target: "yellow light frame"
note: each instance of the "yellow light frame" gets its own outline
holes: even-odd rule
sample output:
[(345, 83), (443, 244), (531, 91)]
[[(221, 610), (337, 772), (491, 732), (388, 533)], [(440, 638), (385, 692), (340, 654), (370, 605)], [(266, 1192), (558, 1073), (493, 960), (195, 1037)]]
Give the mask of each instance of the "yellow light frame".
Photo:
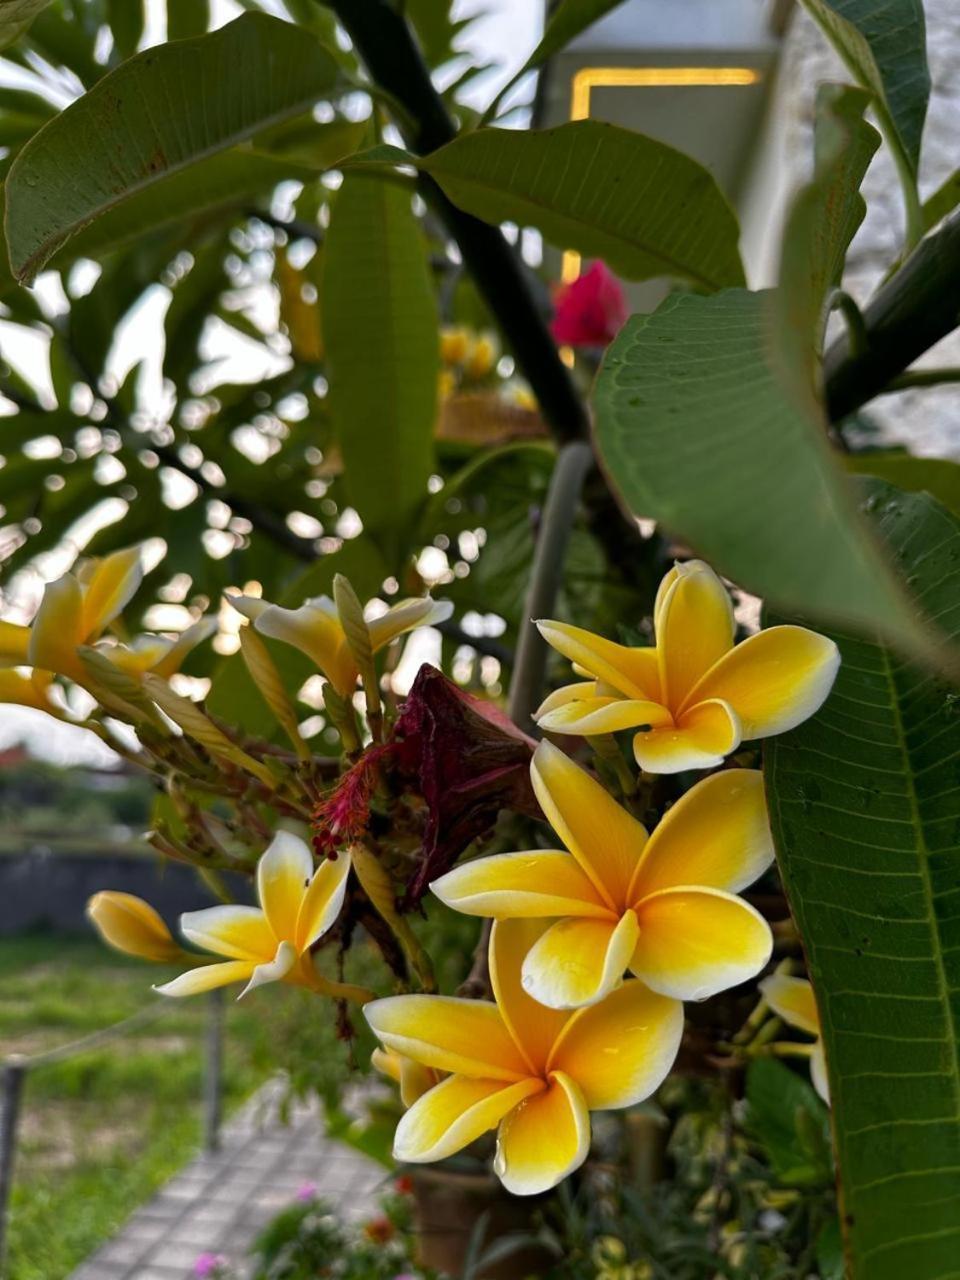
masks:
[[(575, 121), (591, 118), (591, 94), (595, 88), (622, 87), (746, 86), (758, 83), (762, 78), (761, 71), (749, 67), (689, 66), (657, 67), (585, 67), (576, 72), (571, 81), (570, 120)], [(563, 253), (561, 276), (563, 283), (569, 283), (580, 275), (581, 257), (575, 250)]]

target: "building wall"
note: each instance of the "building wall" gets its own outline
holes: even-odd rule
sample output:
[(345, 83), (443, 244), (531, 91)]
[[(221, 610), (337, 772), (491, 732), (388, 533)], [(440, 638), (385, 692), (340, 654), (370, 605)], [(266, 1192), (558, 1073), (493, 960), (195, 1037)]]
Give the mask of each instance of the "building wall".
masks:
[[(960, 3), (956, 0), (925, 0), (929, 61), (934, 86), (924, 135), (920, 178), (921, 196), (927, 196), (960, 165)], [(799, 6), (784, 47), (778, 113), (784, 125), (785, 171), (797, 182), (809, 171), (812, 143), (811, 132), (815, 86), (825, 80), (849, 81), (850, 76), (812, 21)], [(869, 169), (863, 188), (868, 214), (850, 250), (847, 288), (860, 304), (865, 303), (898, 253), (903, 231), (903, 208), (894, 163), (882, 146)], [(956, 385), (880, 397), (869, 405), (868, 415), (881, 426), (885, 440), (907, 443), (914, 453), (960, 459), (960, 389)], [(960, 366), (960, 336), (954, 334), (945, 339), (919, 364)], [(763, 271), (769, 274), (771, 257), (760, 255)]]

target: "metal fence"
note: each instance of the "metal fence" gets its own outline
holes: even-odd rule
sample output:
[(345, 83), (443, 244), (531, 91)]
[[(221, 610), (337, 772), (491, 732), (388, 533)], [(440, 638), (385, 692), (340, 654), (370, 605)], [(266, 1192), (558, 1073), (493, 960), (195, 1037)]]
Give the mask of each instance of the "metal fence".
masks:
[[(130, 1017), (65, 1045), (32, 1055), (9, 1055), (0, 1066), (0, 1274), (3, 1273), (9, 1211), (14, 1177), (19, 1125), (26, 1078), (35, 1069), (82, 1055), (117, 1040), (162, 1018), (172, 1004), (163, 1001), (146, 1007)], [(219, 1149), (222, 1117), (223, 1038), (224, 1006), (222, 989), (210, 992), (205, 1031), (205, 1067), (203, 1081), (203, 1129), (205, 1150), (212, 1153)]]

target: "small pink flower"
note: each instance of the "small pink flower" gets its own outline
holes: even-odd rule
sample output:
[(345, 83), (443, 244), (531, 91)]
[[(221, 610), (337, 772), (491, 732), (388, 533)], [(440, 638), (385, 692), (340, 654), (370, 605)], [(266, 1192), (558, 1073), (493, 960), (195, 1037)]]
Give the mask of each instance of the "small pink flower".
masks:
[(227, 1265), (228, 1260), (224, 1255), (205, 1252), (198, 1256), (194, 1265), (194, 1275), (199, 1278), (214, 1277), (219, 1270)]
[(596, 260), (576, 279), (558, 288), (555, 298), (555, 313), (550, 330), (558, 343), (578, 347), (604, 347), (610, 343), (628, 318), (628, 308), (624, 292), (619, 282), (602, 261)]
[(298, 1189), (296, 1195), (297, 1200), (303, 1202), (308, 1202), (312, 1201), (316, 1198), (318, 1190), (318, 1184), (312, 1181), (304, 1181)]

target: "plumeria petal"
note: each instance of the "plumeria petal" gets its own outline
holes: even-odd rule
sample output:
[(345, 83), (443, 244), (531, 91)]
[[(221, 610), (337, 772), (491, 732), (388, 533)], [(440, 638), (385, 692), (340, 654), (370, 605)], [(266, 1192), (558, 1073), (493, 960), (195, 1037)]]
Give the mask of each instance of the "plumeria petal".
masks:
[(626, 902), (627, 890), (647, 839), (646, 829), (612, 798), (600, 784), (551, 744), (544, 742), (538, 746), (531, 764), (531, 777), (537, 798), (549, 822), (589, 877), (603, 898), (618, 914)]
[(652, 648), (631, 648), (611, 641), (578, 627), (552, 620), (541, 620), (536, 623), (544, 639), (554, 648), (581, 669), (605, 681), (627, 697), (642, 700), (661, 701), (656, 651)]
[(746, 639), (717, 662), (703, 677), (689, 694), (689, 705), (709, 699), (723, 699), (734, 708), (742, 726), (742, 736), (748, 740), (785, 732), (812, 716), (821, 706), (832, 688), (840, 662), (839, 650), (832, 640), (802, 627), (787, 625), (770, 628)]
[(449, 601), (434, 601), (429, 596), (405, 600), (397, 603), (381, 615), (367, 623), (372, 647), (375, 653), (383, 648), (399, 635), (419, 627), (433, 626), (448, 619), (453, 613), (453, 604)]
[(184, 630), (155, 665), (153, 669), (156, 674), (166, 678), (178, 672), (186, 658), (192, 650), (216, 633), (218, 626), (217, 617), (207, 617), (200, 619)]
[(28, 627), (0, 620), (0, 666), (15, 666), (28, 664), (28, 652), (30, 640), (30, 631)]
[(768, 924), (759, 913), (741, 899), (716, 889), (680, 887), (660, 891), (643, 900), (636, 908), (640, 926), (640, 937), (630, 965), (636, 975), (653, 990), (679, 1000), (702, 1000), (754, 977), (766, 965), (772, 952), (772, 936)]
[(279, 831), (259, 861), (257, 871), (258, 893), (261, 906), (277, 942), (284, 940), (293, 941), (297, 935), (297, 924), (302, 904), (314, 871), (314, 862), (310, 850), (303, 840), (287, 831)]
[(427, 1066), (476, 1078), (514, 1081), (529, 1076), (529, 1068), (513, 1040), (497, 1007), (494, 1003), (431, 995), (402, 995), (376, 1000), (364, 1006), (364, 1014), (376, 1037), (386, 1046)]
[(535, 851), (515, 852), (478, 859), (455, 868), (431, 884), (432, 891), (450, 908), (467, 914), (505, 918), (565, 916), (587, 916), (610, 918), (611, 912), (589, 878), (572, 855), (564, 851)]
[[(378, 1048), (371, 1054), (371, 1064), (378, 1070), (398, 1083), (401, 1100), (406, 1107), (412, 1107), (415, 1102), (439, 1082), (439, 1073), (405, 1056), (388, 1049)], [(498, 1087), (502, 1087), (502, 1082), (497, 1082)]]
[(574, 1014), (555, 1045), (551, 1066), (564, 1071), (579, 1082), (589, 1109), (614, 1109), (635, 1105), (653, 1093), (667, 1076), (677, 1056), (683, 1032), (683, 1008), (680, 1002), (652, 992), (640, 981), (628, 980), (604, 1000)]
[(225, 598), (229, 604), (251, 622), (255, 622), (266, 610), (272, 607), (270, 603), (260, 597), (248, 596), (236, 593), (226, 593)]
[(159, 666), (169, 655), (173, 647), (173, 641), (164, 636), (140, 636), (130, 645), (112, 643), (108, 641), (100, 641), (95, 647), (97, 651), (110, 661), (112, 665), (132, 675), (140, 675), (153, 669), (159, 673)]
[(810, 1060), (810, 1067), (811, 1079), (815, 1089), (825, 1103), (830, 1104), (830, 1093), (824, 1043), (819, 1038), (813, 1047)]
[(532, 1074), (543, 1076), (555, 1042), (569, 1017), (566, 1013), (544, 1006), (528, 994), (520, 978), (524, 959), (543, 934), (546, 926), (542, 920), (496, 920), (492, 930), (489, 949), (489, 968), (494, 995), (505, 1024)]
[(345, 895), (351, 864), (350, 854), (342, 851), (335, 860), (327, 860), (316, 870), (302, 899), (297, 919), (294, 937), (297, 949), (301, 953), (314, 944), (332, 925), (340, 914)]
[(237, 999), (241, 999), (254, 990), (263, 985), (281, 980), (289, 974), (296, 963), (298, 954), (293, 944), (287, 941), (283, 941), (278, 946), (275, 957), (271, 960), (257, 965), (253, 972), (247, 985)]
[(46, 586), (40, 606), (31, 628), (28, 656), (29, 664), (35, 667), (75, 677), (83, 673), (75, 650), (87, 638), (84, 633), (82, 590), (74, 575), (67, 574)]
[(657, 652), (661, 685), (661, 700), (671, 708), (679, 709), (690, 691), (707, 671), (733, 647), (735, 624), (730, 598), (717, 575), (702, 561), (692, 561), (675, 567), (668, 576), (671, 580), (666, 589), (659, 592), (655, 608)]
[(358, 673), (357, 668), (338, 618), (325, 607), (322, 599), (311, 601), (294, 610), (271, 605), (257, 615), (254, 626), (261, 634), (280, 640), (301, 650), (314, 662), (342, 696), (352, 695)]
[(252, 906), (222, 905), (183, 914), (180, 918), (180, 930), (188, 940), (210, 952), (240, 960), (251, 960), (256, 964), (272, 959), (276, 953), (277, 941), (263, 912)]
[(595, 680), (590, 679), (560, 687), (552, 691), (543, 701), (534, 713), (533, 717), (536, 721), (541, 717), (558, 708), (564, 706), (570, 702), (593, 698), (598, 696), (597, 684)]
[(730, 705), (718, 699), (698, 704), (686, 712), (675, 728), (658, 728), (636, 734), (633, 741), (635, 759), (642, 769), (650, 773), (665, 774), (716, 767), (739, 745), (741, 734), (737, 717)]
[(607, 921), (578, 919), (563, 919), (551, 926), (531, 949), (523, 963), (522, 978), (524, 989), (538, 1002), (554, 1009), (572, 1009), (595, 1003), (619, 986), (633, 954), (639, 937), (638, 921), (633, 911), (627, 910), (616, 924)]
[(790, 1025), (812, 1035), (820, 1035), (820, 1021), (812, 985), (808, 980), (774, 972), (759, 984), (762, 995), (774, 1013)]
[(653, 832), (642, 854), (629, 895), (632, 902), (655, 891), (684, 884), (702, 885), (736, 893), (757, 879), (773, 863), (774, 851), (764, 793), (763, 777), (759, 770), (731, 769), (706, 777), (689, 790), (669, 809)]
[(606, 734), (643, 725), (660, 726), (673, 725), (672, 716), (666, 708), (654, 702), (615, 697), (595, 697), (568, 702), (536, 717), (539, 726), (543, 731), (583, 735)]
[(206, 965), (190, 970), (167, 983), (153, 987), (156, 992), (165, 996), (180, 997), (204, 993), (218, 988), (249, 979), (256, 966), (254, 961), (233, 960), (223, 963)]
[(502, 1080), (487, 1080), (455, 1075), (442, 1081), (413, 1104), (399, 1122), (395, 1135), (393, 1153), (396, 1160), (409, 1163), (435, 1161), (451, 1156), (497, 1125), (505, 1115), (531, 1096), (545, 1090), (544, 1081), (532, 1077), (506, 1086)]
[(499, 1129), (494, 1169), (507, 1191), (515, 1195), (533, 1195), (548, 1191), (580, 1166), (588, 1156), (590, 1141), (589, 1113), (580, 1089), (576, 1082), (561, 1071), (555, 1071), (545, 1091), (525, 1099), (504, 1118)]
[(139, 546), (126, 548), (99, 559), (87, 561), (81, 566), (77, 575), (83, 589), (83, 640), (94, 638), (119, 615), (139, 588), (143, 577), (142, 553)]

